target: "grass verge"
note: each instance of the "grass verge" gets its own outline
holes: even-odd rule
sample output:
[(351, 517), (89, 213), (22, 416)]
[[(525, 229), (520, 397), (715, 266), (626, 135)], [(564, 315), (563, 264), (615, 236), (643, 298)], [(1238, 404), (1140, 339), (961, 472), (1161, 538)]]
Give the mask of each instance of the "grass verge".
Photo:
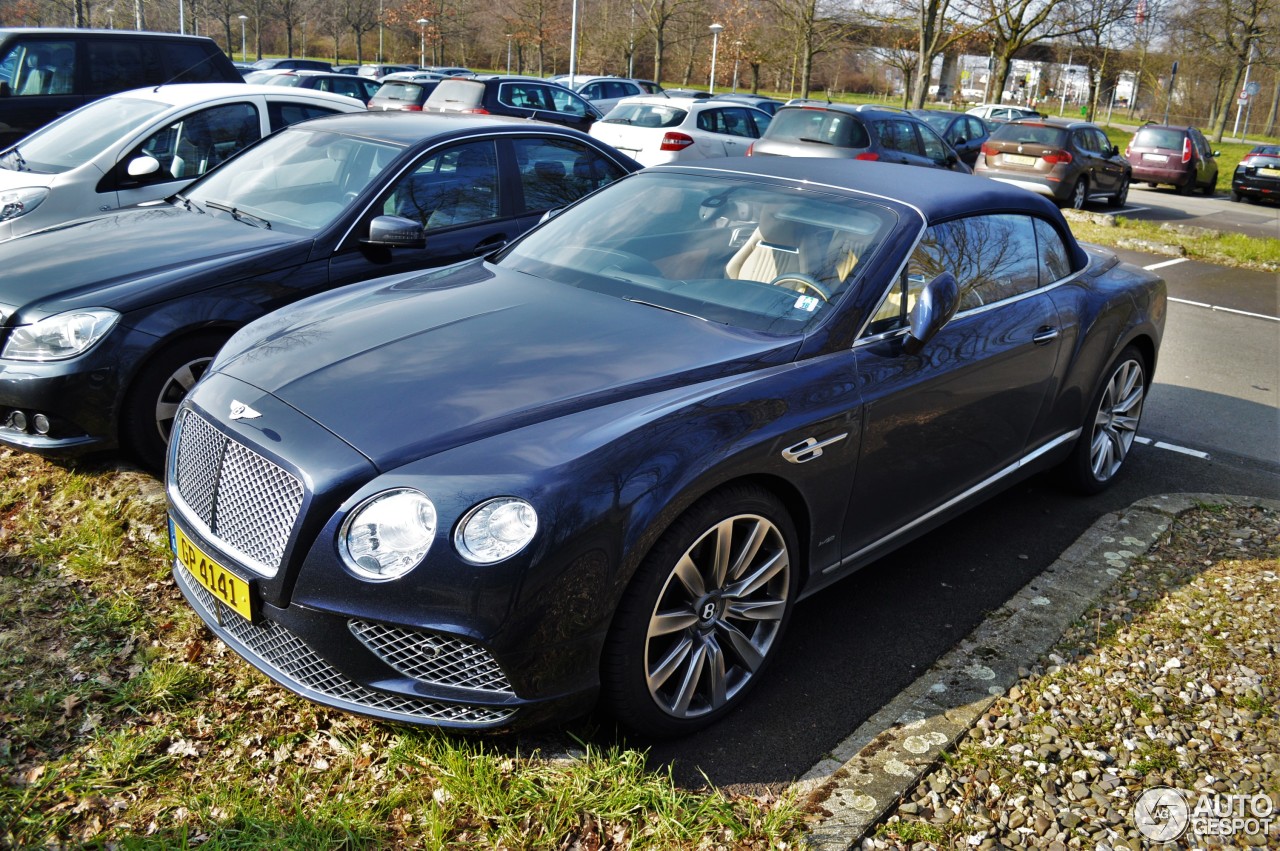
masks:
[(1163, 224), (1066, 210), (1064, 214), (1069, 219), (1072, 231), (1078, 239), (1102, 245), (1173, 254), (1226, 266), (1268, 272), (1280, 272), (1280, 240), (1262, 238), (1194, 227)]
[(679, 789), (668, 772), (649, 770), (643, 751), (586, 746), (556, 735), (471, 739), (382, 724), (315, 706), (274, 685), (211, 637), (186, 605), (169, 576), (163, 492), (149, 476), (102, 468), (69, 469), (11, 452), (0, 452), (0, 695), (0, 847), (110, 847), (123, 849), (400, 848), (785, 848), (799, 841), (803, 819), (791, 800)]

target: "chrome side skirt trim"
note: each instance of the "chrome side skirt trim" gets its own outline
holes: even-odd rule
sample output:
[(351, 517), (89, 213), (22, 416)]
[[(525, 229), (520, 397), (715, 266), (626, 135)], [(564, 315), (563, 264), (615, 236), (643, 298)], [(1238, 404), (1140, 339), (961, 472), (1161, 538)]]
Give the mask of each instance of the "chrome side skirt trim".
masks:
[(1062, 435), (1039, 448), (980, 483), (911, 522), (823, 570), (823, 574), (829, 574), (859, 559), (896, 538), (927, 522), (1004, 478), (1032, 463), (1053, 450), (1078, 438), (1083, 432), (1082, 428)]

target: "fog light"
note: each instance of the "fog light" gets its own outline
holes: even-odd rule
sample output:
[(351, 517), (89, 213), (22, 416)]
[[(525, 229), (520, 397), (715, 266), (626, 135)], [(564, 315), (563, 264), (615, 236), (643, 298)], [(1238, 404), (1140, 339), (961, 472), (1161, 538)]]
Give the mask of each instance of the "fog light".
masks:
[(42, 435), (48, 435), (50, 430), (50, 422), (47, 416), (43, 414), (35, 414), (32, 420), (33, 427), (36, 433)]
[(27, 418), (24, 412), (16, 410), (10, 414), (8, 422), (9, 427), (16, 430), (25, 432), (27, 430), (28, 422)]

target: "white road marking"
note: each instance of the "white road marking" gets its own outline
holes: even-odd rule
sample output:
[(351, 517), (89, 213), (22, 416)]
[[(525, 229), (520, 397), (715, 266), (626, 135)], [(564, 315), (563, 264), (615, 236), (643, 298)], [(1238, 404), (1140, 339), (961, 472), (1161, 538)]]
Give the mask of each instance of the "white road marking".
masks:
[(1124, 213), (1140, 211), (1151, 209), (1150, 207), (1142, 206), (1127, 206), (1115, 212), (1120, 213)]
[(1151, 271), (1182, 263), (1187, 262), (1186, 258), (1181, 257), (1149, 265), (1142, 267), (1146, 270)]
[(1155, 447), (1202, 459), (1202, 460), (1210, 458), (1208, 453), (1162, 442), (1155, 442)]
[(1211, 458), (1208, 453), (1179, 446), (1161, 441), (1153, 441), (1152, 439), (1139, 436), (1135, 436), (1135, 442), (1145, 445), (1151, 445), (1157, 448), (1163, 449), (1194, 457), (1204, 460)]
[(1223, 312), (1236, 315), (1278, 322), (1280, 322), (1280, 317), (1273, 316), (1212, 305), (1204, 303), (1169, 297), (1168, 301), (1192, 306), (1204, 308), (1217, 312)]

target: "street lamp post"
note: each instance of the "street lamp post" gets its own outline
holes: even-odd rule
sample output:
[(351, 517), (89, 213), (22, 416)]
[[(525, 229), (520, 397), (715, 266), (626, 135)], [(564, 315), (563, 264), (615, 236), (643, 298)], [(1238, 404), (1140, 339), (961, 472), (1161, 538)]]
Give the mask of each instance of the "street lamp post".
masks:
[(709, 92), (714, 95), (716, 63), (718, 48), (718, 35), (724, 30), (724, 26), (718, 23), (714, 23), (708, 26), (713, 36), (713, 47), (711, 63), (709, 86)]
[(506, 73), (510, 76), (511, 70), (512, 46), (512, 34), (506, 34), (507, 46), (507, 50)]
[(734, 54), (734, 65), (732, 87), (732, 91), (736, 93), (738, 89), (739, 73), (739, 65), (741, 53), (741, 49), (743, 42), (740, 40), (735, 40), (733, 43), (735, 51)]
[(113, 30), (114, 28), (114, 8), (108, 8), (105, 10), (108, 17), (109, 23), (109, 28)]
[(246, 29), (245, 29), (248, 16), (244, 14), (240, 14), (238, 17), (241, 23), (242, 33), (242, 61), (247, 62), (247, 50)]
[(425, 66), (425, 27), (430, 23), (429, 19), (421, 18), (416, 21), (420, 28), (420, 67)]

